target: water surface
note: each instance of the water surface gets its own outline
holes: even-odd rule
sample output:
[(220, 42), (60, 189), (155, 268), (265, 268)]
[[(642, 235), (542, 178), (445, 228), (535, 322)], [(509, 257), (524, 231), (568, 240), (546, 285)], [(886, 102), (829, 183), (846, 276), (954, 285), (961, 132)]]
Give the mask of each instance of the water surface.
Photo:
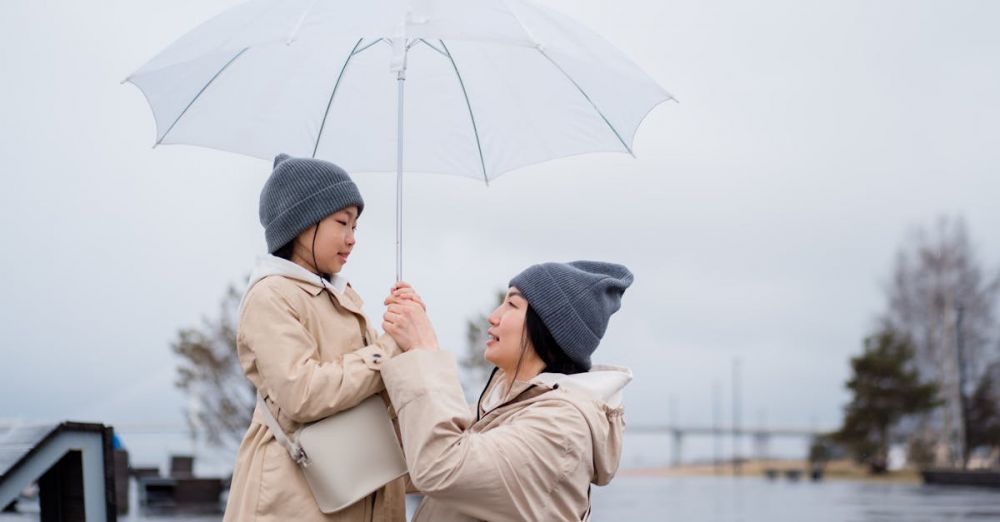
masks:
[[(809, 482), (769, 481), (763, 478), (699, 477), (638, 477), (620, 476), (610, 486), (593, 489), (593, 521), (774, 522), (883, 522), (1000, 521), (1000, 490), (839, 481)], [(219, 522), (222, 516), (145, 516), (134, 512), (118, 519), (123, 521), (190, 522)], [(20, 522), (39, 519), (37, 513), (0, 514), (0, 522)], [(415, 503), (411, 500), (408, 505), (411, 514)]]

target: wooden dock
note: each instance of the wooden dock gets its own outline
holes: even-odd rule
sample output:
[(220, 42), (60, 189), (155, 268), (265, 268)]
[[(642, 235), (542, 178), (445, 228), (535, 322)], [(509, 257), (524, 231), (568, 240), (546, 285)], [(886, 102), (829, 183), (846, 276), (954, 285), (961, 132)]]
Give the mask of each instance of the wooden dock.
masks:
[(970, 470), (948, 469), (925, 469), (920, 472), (925, 484), (930, 485), (964, 486), (1000, 488), (1000, 470)]

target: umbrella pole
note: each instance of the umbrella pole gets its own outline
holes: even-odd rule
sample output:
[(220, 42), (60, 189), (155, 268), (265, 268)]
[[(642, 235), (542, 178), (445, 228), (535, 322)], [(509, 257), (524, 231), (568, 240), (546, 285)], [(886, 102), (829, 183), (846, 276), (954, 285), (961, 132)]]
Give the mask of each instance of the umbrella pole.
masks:
[(402, 281), (402, 219), (403, 175), (403, 112), (404, 94), (405, 68), (397, 72), (398, 99), (397, 104), (398, 111), (397, 118), (397, 187), (396, 210), (396, 281)]

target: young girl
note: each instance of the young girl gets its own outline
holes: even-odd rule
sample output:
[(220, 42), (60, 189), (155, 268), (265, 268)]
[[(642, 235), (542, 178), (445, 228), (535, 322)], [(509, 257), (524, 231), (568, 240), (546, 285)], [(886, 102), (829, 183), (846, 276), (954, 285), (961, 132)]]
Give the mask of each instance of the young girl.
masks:
[(505, 300), (490, 316), (485, 358), (496, 366), (475, 411), (466, 407), (453, 354), (439, 350), (435, 332), (413, 290), (402, 282), (393, 291), (383, 327), (407, 352), (387, 362), (381, 369), (389, 396), (399, 415), (399, 425), (412, 484), (426, 496), (413, 519), (418, 522), (513, 521), (577, 521), (590, 519), (590, 484), (607, 485), (619, 466), (624, 425), (621, 391), (631, 378), (631, 372), (625, 368), (591, 366), (591, 357), (633, 276), (623, 265), (579, 260), (571, 263), (546, 263), (530, 267), (511, 280)]
[[(330, 162), (281, 155), (275, 158), (273, 171), (260, 196), (260, 216), (270, 254), (259, 259), (241, 304), (237, 343), (241, 366), (284, 431), (291, 434), (304, 424), (345, 410), (384, 390), (379, 371), (382, 363), (400, 350), (389, 336), (376, 337), (362, 311), (362, 300), (341, 274), (356, 243), (355, 226), (364, 206), (360, 193), (346, 172)], [(249, 428), (239, 448), (224, 520), (233, 522), (270, 521), (404, 521), (404, 479), (396, 480), (347, 508), (332, 514), (321, 513), (299, 468), (267, 427), (258, 403)]]

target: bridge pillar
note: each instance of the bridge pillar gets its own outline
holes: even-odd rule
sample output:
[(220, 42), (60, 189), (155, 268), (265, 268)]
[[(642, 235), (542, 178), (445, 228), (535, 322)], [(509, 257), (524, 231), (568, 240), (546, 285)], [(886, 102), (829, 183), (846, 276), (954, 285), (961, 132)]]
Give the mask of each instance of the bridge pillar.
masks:
[(680, 466), (682, 462), (682, 454), (683, 432), (680, 430), (676, 429), (672, 431), (672, 443), (671, 462), (674, 467)]
[(754, 434), (754, 445), (755, 457), (759, 460), (763, 461), (769, 459), (769, 446), (771, 435), (765, 432), (758, 432)]

